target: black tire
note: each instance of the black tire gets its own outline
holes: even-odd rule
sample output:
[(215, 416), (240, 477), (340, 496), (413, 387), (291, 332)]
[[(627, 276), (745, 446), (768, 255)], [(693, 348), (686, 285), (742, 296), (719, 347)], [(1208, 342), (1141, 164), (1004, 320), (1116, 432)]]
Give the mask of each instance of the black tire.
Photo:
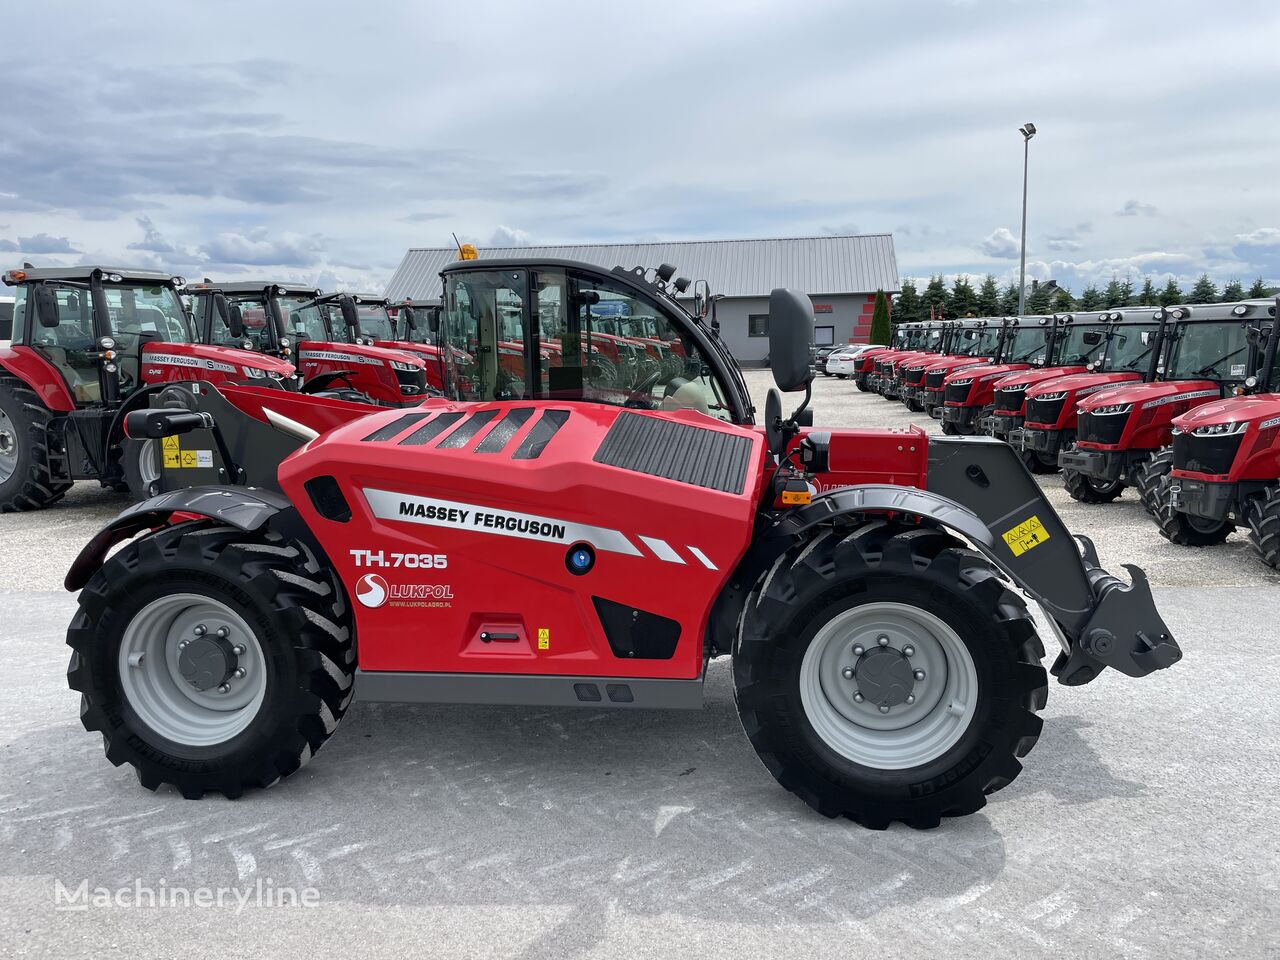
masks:
[[(68, 670), (68, 686), (81, 693), (81, 718), (85, 729), (102, 733), (107, 759), (115, 765), (131, 763), (142, 786), (152, 790), (167, 782), (191, 800), (213, 790), (233, 799), (249, 788), (266, 787), (300, 769), (332, 734), (351, 700), (355, 653), (344, 593), (305, 546), (272, 533), (249, 534), (220, 525), (195, 522), (176, 525), (126, 545), (99, 570), (80, 594), (79, 609), (66, 635), (72, 653)], [(121, 641), (131, 620), (150, 603), (179, 593), (210, 597), (237, 612), (249, 624), (264, 656), (265, 695), (246, 729), (224, 742), (199, 746), (182, 745), (160, 735), (142, 721), (122, 689), (119, 662)]]
[(1134, 470), (1134, 486), (1147, 513), (1155, 518), (1157, 507), (1157, 492), (1161, 479), (1169, 475), (1172, 465), (1172, 448), (1163, 448)]
[(1125, 484), (1119, 480), (1108, 483), (1101, 482), (1069, 468), (1063, 468), (1062, 474), (1065, 489), (1072, 498), (1081, 503), (1095, 504), (1108, 503), (1118, 498), (1125, 488)]
[[(986, 797), (1016, 779), (1043, 726), (1036, 712), (1045, 706), (1048, 679), (1041, 662), (1044, 651), (1023, 600), (1007, 588), (987, 560), (938, 530), (873, 520), (850, 533), (828, 530), (783, 556), (757, 588), (743, 617), (733, 659), (736, 699), (744, 730), (765, 766), (780, 784), (826, 817), (845, 816), (869, 828), (882, 829), (897, 819), (919, 829), (937, 826), (943, 817), (971, 814), (986, 804)], [(893, 602), (924, 610), (945, 622), (962, 640), (976, 669), (977, 708), (955, 744), (928, 762), (904, 769), (880, 768), (855, 763), (829, 745), (810, 722), (801, 693), (801, 671), (807, 649), (825, 623), (863, 604)]]
[(947, 436), (957, 436), (964, 435), (956, 424), (952, 422), (943, 420), (941, 423), (941, 429), (943, 434)]
[(0, 407), (12, 427), (12, 438), (4, 441), (15, 445), (16, 459), (12, 473), (0, 483), (0, 513), (40, 509), (61, 499), (72, 485), (69, 481), (53, 479), (50, 469), (50, 438), (48, 426), (54, 415), (25, 383), (15, 377), (0, 375)]
[(1044, 475), (1055, 473), (1060, 469), (1055, 457), (1038, 451), (1018, 451), (1020, 457), (1031, 473)]
[(864, 392), (870, 392), (870, 388), (868, 384), (866, 375), (860, 375), (856, 377), (856, 385), (859, 391)]
[(129, 493), (136, 500), (146, 499), (158, 493), (160, 463), (159, 459), (162, 455), (160, 440), (137, 440), (126, 437), (121, 442), (119, 468), (124, 479), (120, 491)]
[(1280, 486), (1272, 485), (1261, 495), (1250, 500), (1246, 510), (1246, 517), (1250, 530), (1250, 539), (1257, 551), (1262, 562), (1273, 568), (1280, 568)]
[(1171, 475), (1167, 473), (1155, 483), (1150, 495), (1156, 508), (1152, 515), (1161, 535), (1173, 543), (1185, 546), (1203, 547), (1219, 545), (1224, 542), (1235, 528), (1230, 521), (1214, 522), (1175, 510), (1171, 504), (1168, 489), (1171, 483)]

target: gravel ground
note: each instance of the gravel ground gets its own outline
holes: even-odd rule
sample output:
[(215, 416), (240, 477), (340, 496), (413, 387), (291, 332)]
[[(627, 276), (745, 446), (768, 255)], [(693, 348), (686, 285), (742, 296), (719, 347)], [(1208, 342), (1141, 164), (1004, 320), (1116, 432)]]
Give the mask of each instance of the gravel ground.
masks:
[[(0, 702), (0, 956), (200, 955), (285, 957), (409, 955), (424, 957), (699, 957), (892, 955), (1204, 957), (1280, 955), (1274, 905), (1280, 890), (1280, 836), (1272, 812), (1280, 787), (1280, 643), (1273, 575), (1254, 559), (1243, 537), (1206, 551), (1165, 544), (1130, 495), (1112, 506), (1075, 505), (1051, 476), (1043, 486), (1071, 529), (1094, 536), (1106, 565), (1135, 561), (1151, 573), (1160, 606), (1187, 654), (1178, 667), (1140, 682), (1109, 674), (1083, 689), (1051, 687), (1045, 729), (1023, 775), (979, 814), (923, 834), (897, 826), (880, 834), (820, 818), (780, 789), (759, 765), (738, 728), (726, 666), (713, 665), (703, 712), (667, 713), (354, 705), (333, 741), (299, 776), (234, 803), (214, 797), (197, 803), (141, 790), (130, 773), (104, 762), (99, 739), (82, 731), (66, 681), (63, 634), (75, 604), (58, 586), (74, 551), (125, 502), (85, 484), (44, 513), (0, 517), (0, 590), (9, 666)], [(316, 908), (246, 907), (130, 907), (135, 883), (152, 890), (313, 888)], [(814, 388), (818, 422), (835, 426), (935, 423), (841, 382), (821, 379)], [(118, 904), (58, 911), (55, 886), (81, 883), (128, 893)], [(761, 401), (769, 374), (753, 370), (747, 380)]]

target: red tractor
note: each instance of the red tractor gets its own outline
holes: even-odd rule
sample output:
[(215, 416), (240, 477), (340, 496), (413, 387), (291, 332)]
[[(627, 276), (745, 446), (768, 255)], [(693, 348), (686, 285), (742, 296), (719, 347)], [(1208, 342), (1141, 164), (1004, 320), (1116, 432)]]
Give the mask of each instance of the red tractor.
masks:
[[(295, 368), (285, 361), (241, 349), (200, 344), (177, 292), (184, 281), (171, 275), (117, 268), (85, 267), (12, 269), (2, 279), (17, 292), (12, 344), (0, 349), (0, 512), (33, 509), (58, 501), (76, 480), (96, 480), (110, 489), (144, 491), (151, 462), (160, 460), (147, 444), (129, 444), (122, 428), (127, 413), (148, 406), (149, 397), (173, 382), (201, 380), (217, 383), (252, 382), (277, 385), (291, 380)], [(173, 466), (187, 469), (196, 465), (179, 460)]]
[(875, 359), (886, 353), (906, 348), (910, 341), (915, 323), (904, 323), (895, 326), (889, 344), (873, 346), (859, 354), (853, 376), (858, 390), (862, 392), (874, 392)]
[(952, 356), (925, 362), (922, 372), (916, 407), (935, 419), (940, 419), (945, 401), (945, 378), (960, 370), (966, 370), (1001, 362), (1006, 347), (1012, 345), (1010, 318), (981, 318), (971, 321), (965, 321)]
[[(785, 416), (779, 391), (770, 389), (760, 425), (739, 372), (700, 305), (693, 316), (644, 272), (554, 260), (461, 260), (443, 270), (445, 335), (478, 339), (481, 358), (495, 345), (492, 307), (499, 290), (519, 308), (532, 346), (547, 302), (560, 303), (566, 349), (558, 366), (526, 378), (526, 396), (497, 400), (494, 364), (466, 377), (446, 355), (448, 399), (431, 399), (413, 411), (380, 411), (320, 434), (279, 412), (262, 418), (301, 447), (278, 463), (278, 492), (233, 485), (176, 490), (127, 510), (86, 545), (65, 580), (81, 604), (68, 632), (70, 686), (82, 694), (81, 722), (103, 735), (110, 762), (133, 765), (144, 788), (173, 784), (187, 798), (267, 786), (299, 769), (332, 734), (352, 700), (594, 707), (620, 710), (700, 707), (709, 659), (731, 655), (736, 701), (747, 737), (778, 782), (820, 812), (881, 829), (896, 819), (922, 829), (976, 810), (1016, 776), (1039, 734), (1047, 687), (1042, 648), (1024, 594), (1051, 616), (1062, 650), (1052, 670), (1063, 685), (1087, 684), (1107, 667), (1141, 678), (1181, 658), (1139, 569), (1128, 585), (1103, 571), (1088, 540), (1072, 537), (1010, 447), (983, 441), (931, 438), (922, 430), (814, 430), (803, 426), (814, 319), (807, 296), (774, 290), (769, 323), (772, 372), (781, 391), (806, 391), (799, 410)], [(592, 306), (604, 297), (623, 299), (654, 319), (694, 363), (679, 376), (618, 393), (612, 384), (594, 384), (587, 339)], [(221, 417), (256, 419), (273, 392), (233, 386), (192, 392), (192, 407), (135, 412), (130, 433), (178, 438)]]
[(1155, 382), (1120, 385), (1084, 398), (1077, 404), (1077, 438), (1074, 446), (1059, 453), (1065, 485), (1073, 497), (1083, 503), (1113, 502), (1127, 485), (1135, 485), (1145, 504), (1151, 502), (1145, 494), (1167, 468), (1167, 462), (1152, 462), (1153, 455), (1172, 442), (1173, 420), (1194, 407), (1255, 389), (1263, 351), (1258, 340), (1258, 322), (1270, 304), (1267, 300), (1237, 303), (1169, 307), (1158, 349), (1160, 355)]
[(1257, 382), (1245, 385), (1256, 393), (1205, 403), (1173, 419), (1172, 447), (1154, 457), (1151, 472), (1157, 478), (1148, 489), (1145, 504), (1163, 535), (1173, 543), (1198, 546), (1219, 544), (1238, 526), (1245, 526), (1262, 560), (1271, 567), (1280, 566), (1280, 395), (1268, 392), (1277, 381), (1276, 356), (1280, 325), (1275, 322), (1279, 301), (1266, 306), (1259, 302), (1248, 303), (1254, 316), (1265, 311), (1270, 323), (1255, 327), (1257, 339), (1265, 342)]
[(922, 323), (916, 339), (918, 344), (911, 349), (889, 352), (876, 357), (874, 361), (876, 370), (874, 385), (876, 392), (886, 399), (899, 399), (901, 395), (903, 366), (912, 361), (924, 359), (933, 359), (946, 354), (951, 338), (951, 321), (936, 320)]
[(1056, 338), (1055, 318), (1044, 316), (1007, 318), (1000, 362), (980, 367), (965, 367), (946, 375), (943, 380), (943, 404), (940, 417), (943, 433), (950, 436), (971, 435), (979, 432), (981, 423), (991, 415), (995, 402), (994, 394), (995, 384), (1014, 372), (1047, 367), (1052, 363)]
[[(1051, 463), (1056, 470), (1058, 454), (1074, 444), (1077, 430), (1077, 404), (1085, 398), (1126, 383), (1149, 382), (1154, 379), (1159, 357), (1159, 344), (1164, 311), (1147, 307), (1135, 307), (1092, 314), (1076, 314), (1072, 332), (1082, 331), (1077, 356), (1086, 363), (1087, 371), (1029, 383), (1025, 392), (1022, 424), (1009, 430), (1008, 442), (1023, 454), (1024, 459), (1043, 470)], [(1105, 321), (1105, 327), (1100, 331), (1092, 321), (1093, 316)], [(1094, 358), (1087, 355), (1088, 349), (1100, 349)], [(1077, 474), (1068, 483), (1080, 482)]]
[(203, 342), (217, 344), (234, 343), (297, 362), (302, 393), (318, 393), (381, 406), (404, 406), (418, 403), (428, 394), (426, 360), (404, 350), (376, 346), (362, 333), (360, 323), (386, 322), (387, 302), (384, 298), (338, 293), (323, 296), (319, 290), (268, 281), (206, 282), (188, 287), (194, 317)]

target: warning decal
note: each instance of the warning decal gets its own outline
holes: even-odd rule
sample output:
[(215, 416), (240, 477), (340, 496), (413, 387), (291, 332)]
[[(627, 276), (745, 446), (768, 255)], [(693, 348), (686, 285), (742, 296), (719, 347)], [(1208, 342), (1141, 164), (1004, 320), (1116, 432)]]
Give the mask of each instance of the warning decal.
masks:
[(213, 468), (213, 458), (211, 450), (184, 450), (180, 448), (179, 440), (176, 436), (162, 438), (162, 467), (168, 469)]
[(1015, 557), (1020, 556), (1024, 553), (1040, 545), (1049, 539), (1049, 534), (1036, 515), (1034, 515), (1001, 535)]

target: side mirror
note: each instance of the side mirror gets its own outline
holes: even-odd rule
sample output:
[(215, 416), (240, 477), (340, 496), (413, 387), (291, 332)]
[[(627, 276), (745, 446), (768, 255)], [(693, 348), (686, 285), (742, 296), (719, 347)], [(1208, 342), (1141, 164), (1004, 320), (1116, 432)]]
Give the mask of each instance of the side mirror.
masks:
[(811, 382), (813, 375), (810, 365), (810, 348), (813, 338), (814, 317), (812, 303), (804, 293), (779, 287), (771, 292), (769, 310), (769, 348), (770, 364), (775, 382), (780, 390), (787, 392), (802, 389)]
[(697, 280), (694, 286), (694, 310), (695, 316), (699, 319), (705, 319), (709, 313), (711, 296), (709, 282), (705, 280)]
[(406, 304), (400, 308), (400, 316), (403, 318), (406, 330), (416, 332), (418, 328), (416, 313), (412, 306)]
[(426, 319), (429, 332), (434, 335), (439, 333), (442, 307), (437, 306), (435, 307), (428, 307), (426, 311)]
[(214, 293), (212, 299), (214, 310), (222, 325), (226, 326), (230, 326), (230, 313), (228, 303), (224, 295), (220, 293)]
[(1088, 345), (1092, 346), (1101, 343), (1104, 335), (1099, 331), (1086, 331), (1082, 336), (1083, 342)]
[(58, 326), (60, 321), (59, 310), (56, 293), (53, 287), (42, 284), (38, 284), (33, 287), (33, 294), (37, 315), (41, 326), (48, 328), (54, 328)]
[(340, 297), (339, 303), (341, 315), (345, 326), (351, 330), (359, 332), (359, 318), (358, 309), (353, 298), (347, 295)]
[(239, 304), (231, 302), (228, 306), (228, 323), (230, 334), (233, 339), (239, 340), (243, 338), (244, 334), (243, 315)]

